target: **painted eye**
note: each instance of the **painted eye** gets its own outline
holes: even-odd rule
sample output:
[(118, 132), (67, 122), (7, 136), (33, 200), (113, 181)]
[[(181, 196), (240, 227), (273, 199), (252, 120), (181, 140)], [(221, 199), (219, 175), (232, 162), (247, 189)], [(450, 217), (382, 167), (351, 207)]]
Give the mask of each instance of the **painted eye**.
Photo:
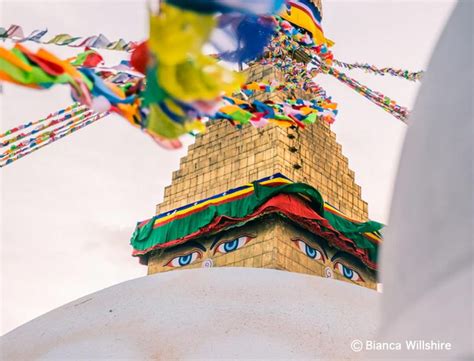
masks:
[(190, 253), (176, 257), (170, 260), (165, 266), (174, 267), (183, 267), (191, 264), (202, 257), (201, 253), (197, 251), (195, 251)]
[(355, 271), (352, 269), (338, 262), (333, 267), (342, 275), (346, 278), (350, 280), (358, 282), (359, 281), (363, 281), (362, 277)]
[(220, 243), (216, 248), (214, 254), (219, 253), (224, 254), (232, 252), (242, 247), (248, 243), (252, 238), (253, 237), (245, 236), (240, 236), (240, 237), (227, 241)]
[(292, 241), (296, 244), (300, 251), (307, 255), (310, 258), (317, 260), (323, 260), (323, 256), (320, 251), (310, 246), (306, 243), (304, 241), (298, 240), (294, 240)]

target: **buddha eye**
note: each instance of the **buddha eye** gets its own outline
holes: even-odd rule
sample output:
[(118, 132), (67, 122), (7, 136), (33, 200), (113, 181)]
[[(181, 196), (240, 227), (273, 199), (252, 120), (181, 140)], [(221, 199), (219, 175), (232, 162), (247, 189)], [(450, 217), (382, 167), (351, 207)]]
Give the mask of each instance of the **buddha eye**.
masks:
[(177, 268), (175, 267), (183, 267), (191, 264), (202, 257), (202, 253), (198, 251), (194, 251), (180, 256), (178, 256), (172, 259), (167, 263), (166, 262), (165, 266)]
[(293, 240), (293, 241), (300, 251), (308, 256), (309, 258), (317, 260), (323, 260), (324, 262), (324, 257), (320, 251), (310, 246), (305, 242), (301, 240), (295, 239), (297, 240)]
[(338, 271), (341, 275), (350, 280), (357, 282), (362, 282), (364, 281), (360, 275), (355, 271), (339, 262), (338, 262), (334, 264), (334, 269)]
[(230, 240), (224, 241), (218, 244), (215, 250), (214, 254), (219, 253), (224, 254), (232, 252), (246, 245), (253, 237), (245, 236), (240, 236), (240, 237)]

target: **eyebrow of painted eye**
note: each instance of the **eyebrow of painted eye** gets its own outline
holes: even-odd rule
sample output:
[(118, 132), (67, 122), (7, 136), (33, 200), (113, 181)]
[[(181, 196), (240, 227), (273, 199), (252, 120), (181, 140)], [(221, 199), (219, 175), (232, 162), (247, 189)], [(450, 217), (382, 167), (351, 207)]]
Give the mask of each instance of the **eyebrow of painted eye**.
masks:
[(343, 258), (344, 258), (344, 253), (342, 252), (337, 252), (331, 257), (330, 261), (333, 262), (338, 259)]
[(213, 248), (222, 237), (221, 235), (217, 235), (211, 245), (210, 250), (214, 249)]
[[(184, 249), (187, 249), (196, 248), (202, 250), (200, 251), (206, 252), (206, 248), (200, 243), (195, 241), (190, 241), (180, 245), (184, 251)], [(179, 246), (175, 248), (168, 248), (166, 251), (170, 252), (176, 250), (174, 249), (178, 249)]]
[[(344, 253), (342, 252), (336, 252), (338, 253), (334, 254), (330, 261), (333, 262), (339, 260), (344, 266), (349, 268), (355, 271), (360, 275), (361, 271), (361, 267), (356, 263), (352, 261), (351, 263), (352, 258), (351, 257), (348, 261), (346, 258)], [(352, 255), (349, 256), (353, 257)]]
[[(249, 234), (245, 233), (234, 237), (230, 237), (226, 240), (221, 243), (223, 243), (232, 241), (241, 237), (247, 237), (252, 238), (252, 239), (256, 237), (256, 234)], [(216, 236), (216, 237), (212, 244), (210, 248), (211, 251), (215, 245), (224, 237), (221, 236)]]
[(199, 249), (203, 251), (204, 252), (206, 251), (206, 247), (202, 244), (198, 242), (192, 241), (188, 243), (190, 244), (188, 245), (190, 245)]

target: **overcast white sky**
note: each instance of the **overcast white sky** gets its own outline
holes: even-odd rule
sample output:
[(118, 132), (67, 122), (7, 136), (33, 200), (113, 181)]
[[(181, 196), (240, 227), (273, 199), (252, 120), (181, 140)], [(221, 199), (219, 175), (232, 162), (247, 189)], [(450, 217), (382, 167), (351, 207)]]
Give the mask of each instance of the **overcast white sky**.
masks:
[[(129, 239), (136, 221), (153, 216), (155, 204), (162, 200), (163, 192), (186, 149), (170, 152), (157, 147), (152, 141), (117, 116), (110, 116), (1, 170), (1, 334), (69, 301), (120, 282), (146, 274), (146, 269), (130, 256)], [(454, 5), (454, 1), (325, 1), (323, 25), (327, 36), (336, 42), (333, 52), (339, 60), (350, 62), (358, 61), (413, 70), (425, 69), (436, 41)], [(383, 222), (387, 220), (392, 188), (400, 150), (406, 126), (333, 78), (320, 77), (319, 81), (339, 104), (340, 113), (333, 127), (362, 189), (363, 198), (368, 201), (370, 217)], [(84, 36), (102, 33), (112, 40), (122, 37), (127, 40), (146, 39), (147, 25), (145, 1), (121, 2), (113, 1), (1, 1), (0, 26), (7, 27), (12, 23), (22, 25), (26, 33), (38, 28), (48, 27), (51, 35), (61, 33)], [(59, 87), (46, 91), (34, 91), (6, 84), (0, 99), (1, 130), (44, 116), (71, 103), (67, 87)], [(351, 71), (350, 75), (372, 88), (380, 91), (411, 108), (419, 86), (400, 79), (367, 75), (360, 71)], [(71, 56), (77, 53), (74, 49), (50, 46), (49, 49), (62, 56)], [(126, 54), (103, 51), (109, 64), (113, 65)]]

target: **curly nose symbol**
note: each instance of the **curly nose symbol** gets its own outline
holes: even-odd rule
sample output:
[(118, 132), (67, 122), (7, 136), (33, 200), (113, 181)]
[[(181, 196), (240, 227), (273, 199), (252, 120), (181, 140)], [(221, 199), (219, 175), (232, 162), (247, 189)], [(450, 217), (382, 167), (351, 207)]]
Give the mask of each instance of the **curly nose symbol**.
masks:
[(213, 263), (212, 259), (207, 259), (203, 261), (202, 266), (204, 268), (209, 268), (213, 267)]

